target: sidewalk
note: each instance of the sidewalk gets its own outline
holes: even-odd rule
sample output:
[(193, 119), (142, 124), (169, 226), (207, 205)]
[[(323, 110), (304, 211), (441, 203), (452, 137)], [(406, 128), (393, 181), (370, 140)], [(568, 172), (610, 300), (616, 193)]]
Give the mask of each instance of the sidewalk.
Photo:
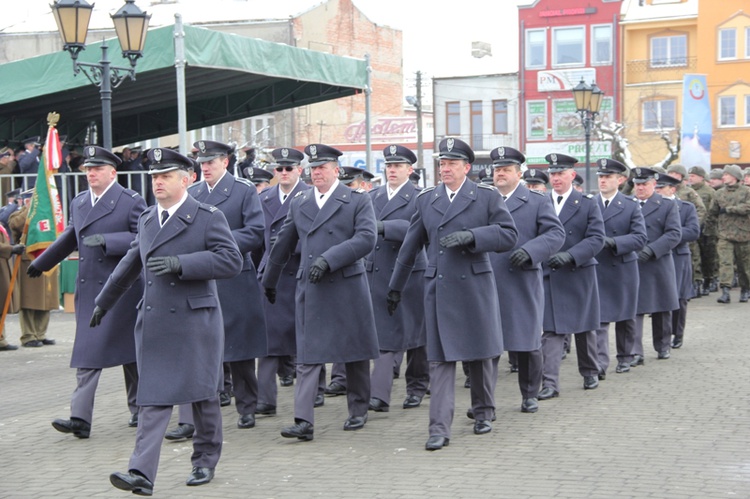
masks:
[[(611, 364), (607, 378), (597, 390), (583, 391), (574, 352), (563, 363), (561, 397), (541, 402), (538, 414), (521, 414), (516, 375), (508, 372), (507, 355), (502, 358), (496, 395), (498, 416), (491, 434), (474, 436), (471, 421), (464, 416), (469, 404), (469, 390), (463, 388), (463, 374), (457, 378), (457, 404), (450, 446), (434, 453), (426, 450), (429, 397), (419, 409), (402, 410), (400, 404), (405, 396), (403, 375), (395, 384), (391, 413), (371, 413), (365, 429), (355, 432), (341, 431), (347, 415), (345, 397), (327, 397), (325, 406), (316, 410), (315, 441), (305, 442), (281, 438), (279, 429), (292, 423), (293, 388), (279, 388), (278, 416), (258, 416), (256, 429), (238, 430), (234, 405), (224, 408), (224, 450), (212, 484), (190, 489), (183, 484), (190, 470), (191, 442), (164, 443), (155, 497), (245, 498), (356, 497), (412, 498), (499, 497), (582, 498), (587, 497), (750, 498), (750, 407), (744, 382), (750, 379), (750, 304), (739, 304), (736, 288), (730, 305), (716, 304), (716, 294), (690, 302), (685, 345), (668, 360), (658, 361), (650, 343), (650, 326), (645, 333), (646, 365), (618, 375)], [(67, 418), (70, 395), (75, 386), (75, 370), (68, 368), (74, 333), (74, 315), (53, 312), (48, 337), (56, 339), (58, 345), (1, 352), (0, 450), (5, 471), (0, 479), (0, 498), (34, 498), (131, 497), (111, 486), (108, 477), (113, 471), (126, 471), (136, 430), (127, 426), (128, 415), (121, 368), (104, 370), (98, 392), (91, 438), (85, 441), (55, 431), (49, 423), (55, 418)], [(16, 344), (20, 335), (17, 316), (9, 316), (6, 328), (8, 340)], [(611, 327), (611, 348), (614, 352), (614, 333)]]

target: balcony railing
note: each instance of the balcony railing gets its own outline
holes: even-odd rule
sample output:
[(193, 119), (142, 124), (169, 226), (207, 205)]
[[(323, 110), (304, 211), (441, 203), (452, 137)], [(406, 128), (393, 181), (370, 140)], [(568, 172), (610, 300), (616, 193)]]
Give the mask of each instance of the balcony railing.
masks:
[(692, 70), (696, 69), (697, 65), (697, 57), (675, 57), (677, 58), (665, 59), (632, 60), (626, 62), (626, 71), (633, 76), (655, 71), (669, 71)]

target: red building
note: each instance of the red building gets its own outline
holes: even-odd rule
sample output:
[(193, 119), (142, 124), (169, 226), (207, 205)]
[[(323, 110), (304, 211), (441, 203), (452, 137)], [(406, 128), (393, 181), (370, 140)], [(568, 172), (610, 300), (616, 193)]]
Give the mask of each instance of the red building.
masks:
[[(605, 92), (599, 116), (603, 122), (618, 120), (621, 89), (620, 68), (619, 23), (621, 0), (537, 0), (530, 4), (519, 8), (519, 74), (520, 144), (526, 155), (529, 166), (546, 164), (544, 155), (554, 152), (577, 156), (583, 168), (585, 160), (585, 145), (583, 127), (574, 103), (572, 90), (582, 79), (590, 85), (593, 81)], [(602, 157), (610, 157), (610, 143), (597, 141), (592, 135), (591, 150), (591, 163)]]

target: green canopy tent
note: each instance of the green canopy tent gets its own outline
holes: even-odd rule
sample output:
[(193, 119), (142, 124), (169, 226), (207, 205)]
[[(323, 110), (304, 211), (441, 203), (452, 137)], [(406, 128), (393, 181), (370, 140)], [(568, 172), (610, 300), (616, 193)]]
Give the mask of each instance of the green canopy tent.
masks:
[[(185, 87), (185, 116), (187, 129), (195, 129), (248, 117), (357, 94), (368, 87), (367, 60), (345, 57), (184, 25)], [(68, 135), (68, 142), (82, 143), (89, 123), (101, 121), (101, 105), (99, 89), (82, 74), (74, 75), (70, 56), (66, 51), (54, 53), (0, 65), (0, 143), (15, 145), (25, 137), (46, 134), (48, 112), (60, 112), (59, 132)], [(174, 25), (149, 30), (143, 58), (138, 61), (136, 81), (125, 80), (112, 94), (112, 144), (116, 146), (178, 132), (178, 100)], [(83, 62), (97, 62), (101, 56), (101, 42), (88, 44), (78, 58)], [(114, 57), (122, 52), (116, 39), (108, 40), (112, 65), (127, 66), (127, 60)]]

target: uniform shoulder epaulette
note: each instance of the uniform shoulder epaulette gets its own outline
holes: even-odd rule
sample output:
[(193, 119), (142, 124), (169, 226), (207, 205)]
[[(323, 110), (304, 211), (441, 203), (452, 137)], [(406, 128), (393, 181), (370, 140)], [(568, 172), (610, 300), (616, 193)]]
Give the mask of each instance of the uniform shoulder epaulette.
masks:
[(304, 194), (304, 191), (299, 191), (293, 198), (299, 197), (299, 196)]
[(593, 199), (594, 195), (589, 193), (590, 194), (584, 194), (583, 197), (589, 199)]
[(198, 186), (202, 185), (206, 182), (204, 181), (198, 181), (188, 186), (187, 190), (189, 191), (194, 190), (198, 188)]
[(250, 187), (256, 188), (255, 187), (255, 185), (253, 183), (246, 179), (241, 177), (235, 177), (235, 181), (246, 185)]
[(126, 188), (125, 187), (124, 192), (132, 198), (134, 198), (137, 194), (138, 196), (138, 192), (128, 188)]
[(269, 186), (265, 188), (258, 194), (263, 194), (267, 192), (269, 190), (273, 188), (273, 186)]
[(436, 187), (437, 186), (430, 186), (432, 187), (427, 187), (421, 190), (422, 191), (418, 193), (417, 197), (419, 197), (426, 193), (433, 191)]
[(635, 197), (626, 197), (626, 199), (628, 199), (634, 202), (638, 202), (639, 200)]
[(81, 196), (84, 195), (88, 195), (89, 190), (85, 190), (80, 192), (73, 198), (76, 199)]
[(491, 190), (498, 192), (499, 192), (496, 187), (491, 185), (480, 183), (478, 183), (477, 186), (479, 188)]
[(212, 213), (218, 210), (215, 206), (202, 203), (199, 206), (199, 208), (209, 212)]
[(353, 192), (361, 194), (363, 194), (367, 192), (365, 189), (361, 188), (356, 188), (358, 189), (353, 190)]
[(548, 195), (544, 192), (537, 190), (531, 189), (527, 189), (531, 192), (537, 195), (544, 196)]

